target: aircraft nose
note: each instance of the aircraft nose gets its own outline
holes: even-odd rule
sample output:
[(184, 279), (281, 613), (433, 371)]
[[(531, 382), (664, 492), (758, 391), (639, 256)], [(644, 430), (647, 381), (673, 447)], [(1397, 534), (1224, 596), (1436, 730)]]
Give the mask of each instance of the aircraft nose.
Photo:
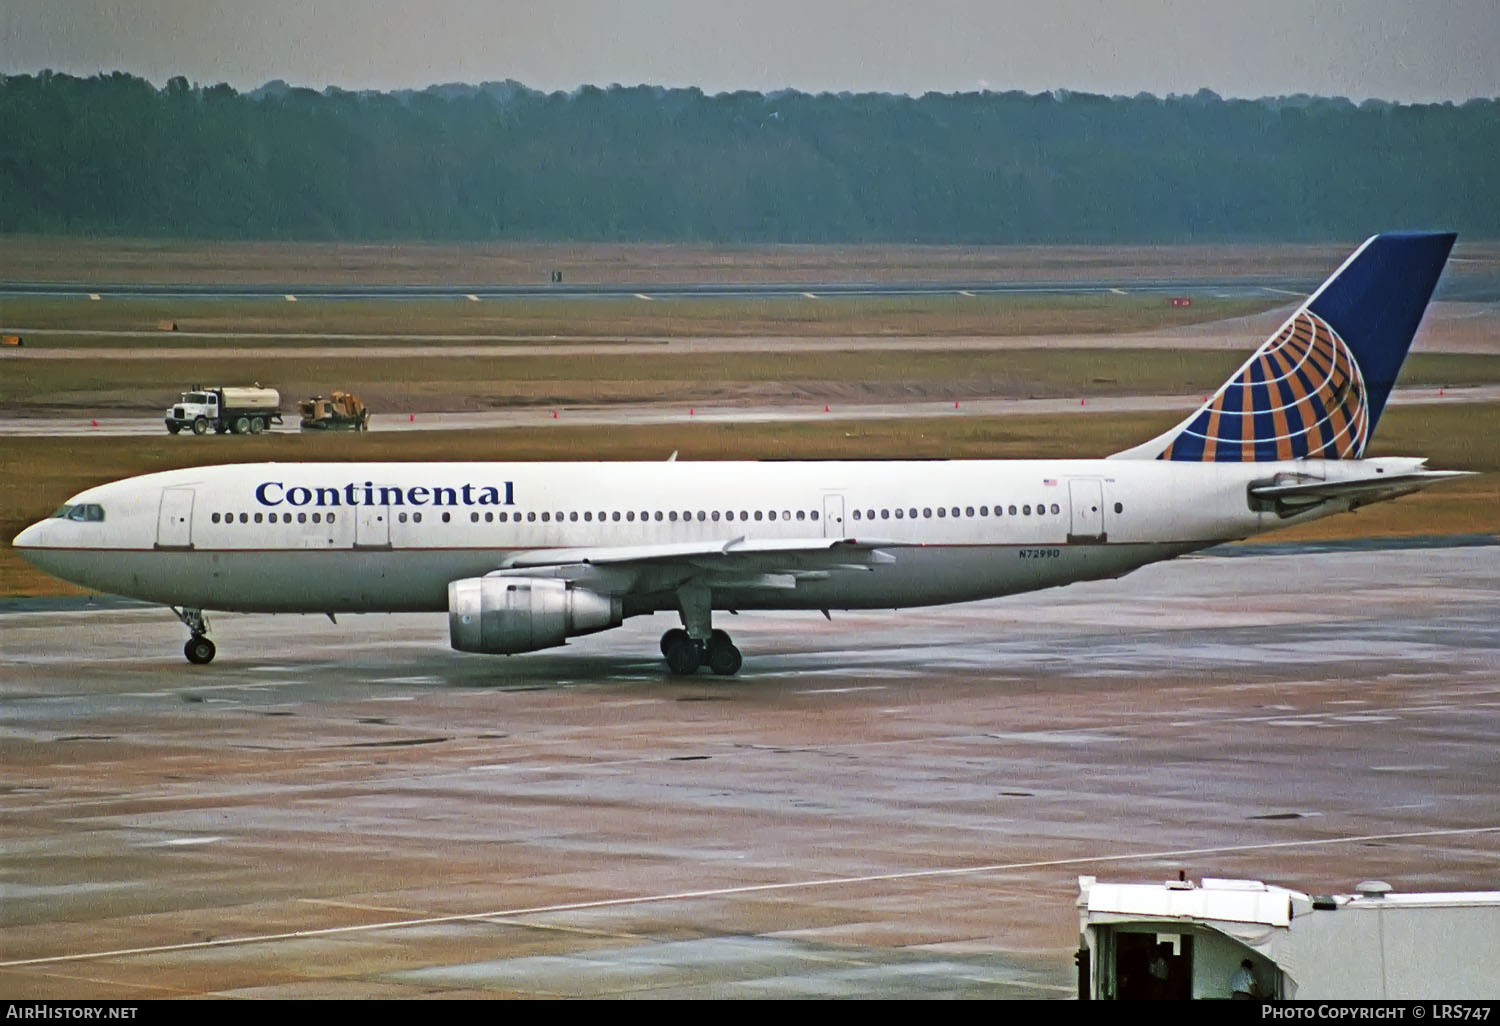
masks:
[(13, 539), (12, 545), (17, 551), (41, 547), (44, 543), (46, 528), (46, 521), (40, 521), (23, 530)]

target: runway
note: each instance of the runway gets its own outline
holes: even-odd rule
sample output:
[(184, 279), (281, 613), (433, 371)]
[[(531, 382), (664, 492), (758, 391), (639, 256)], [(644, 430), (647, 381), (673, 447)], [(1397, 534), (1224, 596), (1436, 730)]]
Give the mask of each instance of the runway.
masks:
[[(0, 281), (0, 297), (223, 299), (296, 299), (408, 301), (430, 299), (491, 301), (553, 299), (726, 299), (876, 297), (947, 295), (981, 296), (1092, 295), (1127, 292), (1162, 294), (1211, 292), (1231, 296), (1306, 296), (1322, 282), (1322, 277), (1197, 275), (1189, 277), (1134, 276), (1088, 280), (1021, 280), (710, 282), (671, 281), (538, 283), (393, 283), (371, 284), (292, 282), (158, 282)], [(1484, 302), (1500, 301), (1500, 282), (1489, 269), (1448, 271), (1438, 291), (1439, 299)]]
[(1239, 296), (1306, 294), (1319, 283), (1313, 279), (1281, 278), (1252, 281), (1235, 278), (1174, 279), (1124, 278), (1098, 281), (786, 282), (667, 282), (560, 284), (449, 284), (191, 283), (0, 282), (0, 297), (36, 296), (201, 299), (270, 299), (393, 300), (446, 299), (503, 300), (510, 299), (690, 299), (955, 295), (1086, 295), (1128, 291), (1158, 293), (1212, 289)]
[(7, 998), (172, 996), (1065, 997), (1072, 993), (1078, 874), (1126, 880), (1242, 875), (1322, 893), (1380, 877), (1401, 890), (1495, 890), (1500, 859), (1500, 752), (1500, 546), (1189, 557), (1121, 579), (992, 602), (891, 614), (761, 614), (722, 618), (747, 657), (740, 679), (665, 677), (655, 647), (667, 617), (646, 618), (554, 651), (504, 659), (449, 652), (443, 616), (295, 617), (211, 616), (220, 659), (204, 670), (181, 661), (182, 628), (168, 612), (107, 602), (92, 610), (0, 605), (0, 743), (3, 747), (0, 990)]

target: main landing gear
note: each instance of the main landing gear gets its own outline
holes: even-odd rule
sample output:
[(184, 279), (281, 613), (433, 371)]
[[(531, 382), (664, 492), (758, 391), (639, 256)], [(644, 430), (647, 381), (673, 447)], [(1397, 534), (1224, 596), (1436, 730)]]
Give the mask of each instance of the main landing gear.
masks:
[(215, 644), (207, 637), (208, 624), (201, 610), (175, 606), (170, 607), (174, 613), (190, 630), (191, 636), (184, 647), (184, 654), (188, 661), (196, 665), (206, 665), (214, 659), (216, 652)]
[(677, 595), (684, 628), (672, 628), (662, 636), (660, 646), (671, 673), (678, 675), (689, 675), (698, 671), (705, 663), (714, 674), (729, 676), (737, 674), (743, 664), (742, 655), (726, 632), (712, 628), (709, 588), (700, 584), (689, 584), (678, 589)]
[(683, 628), (675, 628), (666, 632), (661, 638), (661, 650), (672, 673), (679, 675), (689, 675), (698, 671), (705, 664), (714, 674), (730, 676), (736, 674), (742, 666), (742, 655), (727, 633), (721, 630), (713, 630), (707, 642), (696, 641)]

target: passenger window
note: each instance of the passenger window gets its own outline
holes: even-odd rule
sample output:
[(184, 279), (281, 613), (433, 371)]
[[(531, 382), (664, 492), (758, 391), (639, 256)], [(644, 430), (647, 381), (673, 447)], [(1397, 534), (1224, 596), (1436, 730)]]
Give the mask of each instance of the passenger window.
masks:
[(1031, 506), (1028, 504), (1022, 506), (1022, 515), (1031, 515)]
[(931, 508), (923, 508), (923, 514), (924, 518), (931, 518), (932, 514)]
[(419, 511), (412, 514), (413, 522), (418, 523), (422, 522), (422, 515)]
[[(321, 522), (321, 514), (315, 511), (311, 516), (312, 522), (316, 524)], [(448, 514), (444, 514), (446, 520)]]
[(862, 520), (862, 515), (860, 509), (855, 509), (853, 512), (853, 519), (857, 521)]
[(762, 521), (763, 517), (763, 512), (759, 510), (754, 512), (754, 521), (758, 522)]
[(1059, 505), (1054, 503), (1050, 507), (1050, 512), (1055, 515), (1060, 514), (1060, 509)]
[[(443, 523), (449, 523), (451, 520), (451, 515), (449, 511), (444, 511), (441, 518)], [(314, 514), (314, 519), (316, 523), (317, 514)]]
[(896, 519), (903, 519), (903, 511), (901, 508), (897, 508), (894, 513)]
[(796, 519), (799, 521), (803, 521), (805, 518), (805, 512), (802, 510), (798, 510), (796, 513)]
[(941, 518), (946, 517), (947, 511), (945, 508), (939, 507), (936, 512), (937, 512), (937, 516)]
[[(974, 508), (971, 506), (965, 508), (965, 517), (973, 517), (975, 514)], [(957, 515), (956, 510), (954, 515)]]
[(956, 506), (951, 508), (951, 515), (954, 517), (960, 517), (960, 508)]
[(630, 522), (634, 522), (635, 518), (635, 511), (626, 511), (626, 520)]
[(1010, 505), (1008, 508), (1008, 514), (1012, 516), (1017, 515), (1017, 509), (1015, 505)]
[(220, 523), (221, 518), (219, 513), (216, 512), (211, 515), (211, 523), (216, 524)]
[(335, 522), (335, 514), (331, 512), (326, 515), (326, 522), (331, 524)]
[(1114, 505), (1114, 513), (1119, 514), (1123, 512), (1123, 504), (1117, 501)]
[[(260, 512), (256, 512), (254, 515), (254, 522), (258, 524), (263, 522), (263, 514)], [(330, 517), (331, 520), (331, 514)]]
[(711, 512), (711, 520), (714, 522), (718, 522), (720, 519), (720, 512), (716, 510)]
[(979, 509), (979, 514), (982, 518), (989, 515), (989, 510), (987, 506), (981, 506)]
[(889, 519), (890, 513), (888, 509), (881, 509), (881, 519)]
[(767, 519), (770, 521), (776, 521), (776, 513), (773, 509), (767, 512)]
[[(486, 511), (484, 515), (485, 522), (489, 523), (493, 522), (495, 515), (492, 511)], [(507, 514), (503, 512), (498, 515), (500, 522), (507, 522)]]
[(811, 520), (816, 521), (819, 519), (819, 514), (817, 510), (812, 510), (809, 515)]
[(621, 519), (621, 513), (618, 511), (614, 511), (612, 514), (612, 520), (615, 522), (619, 522)]
[(569, 522), (577, 522), (579, 518), (577, 511), (569, 512)]
[(535, 522), (537, 517), (536, 513), (533, 511), (528, 511), (526, 515), (527, 522)]
[(669, 512), (669, 520), (672, 522), (676, 522), (678, 519), (678, 512), (674, 510)]
[(584, 511), (584, 522), (592, 522), (593, 516), (592, 511)]
[(478, 523), (480, 515), (478, 511), (472, 511), (471, 514), (471, 523)]
[[(399, 513), (397, 518), (399, 523), (407, 523), (407, 514), (404, 512)], [(275, 514), (272, 514), (273, 519), (274, 521)]]
[(541, 513), (541, 520), (544, 522), (550, 522), (551, 513), (545, 511)]
[(913, 507), (908, 509), (908, 514), (909, 518), (914, 519), (917, 517), (917, 509)]

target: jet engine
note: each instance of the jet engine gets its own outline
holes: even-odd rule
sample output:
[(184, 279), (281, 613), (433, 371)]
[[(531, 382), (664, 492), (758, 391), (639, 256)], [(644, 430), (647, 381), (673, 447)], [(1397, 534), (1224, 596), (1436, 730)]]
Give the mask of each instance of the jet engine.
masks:
[(564, 581), (545, 578), (489, 577), (454, 580), (447, 586), (451, 645), (458, 651), (510, 655), (564, 644), (566, 638), (616, 627), (622, 623), (621, 599), (570, 586)]

